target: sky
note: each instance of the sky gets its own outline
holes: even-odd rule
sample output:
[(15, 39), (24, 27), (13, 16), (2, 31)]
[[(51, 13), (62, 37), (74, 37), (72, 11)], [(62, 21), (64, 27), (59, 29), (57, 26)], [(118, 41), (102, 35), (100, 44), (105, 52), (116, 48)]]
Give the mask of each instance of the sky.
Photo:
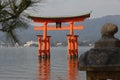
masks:
[[(85, 14), (91, 12), (91, 18), (96, 18), (105, 16), (110, 15), (120, 15), (120, 0), (42, 0), (40, 4), (38, 5), (40, 6), (36, 6), (36, 9), (35, 7), (32, 13), (34, 13), (31, 15), (36, 14), (33, 12), (36, 12), (38, 16), (40, 15), (47, 16), (54, 15), (58, 16), (61, 15), (65, 15), (66, 17), (66, 13), (69, 17), (72, 13), (73, 15), (80, 14)], [(38, 11), (40, 12), (37, 12)]]

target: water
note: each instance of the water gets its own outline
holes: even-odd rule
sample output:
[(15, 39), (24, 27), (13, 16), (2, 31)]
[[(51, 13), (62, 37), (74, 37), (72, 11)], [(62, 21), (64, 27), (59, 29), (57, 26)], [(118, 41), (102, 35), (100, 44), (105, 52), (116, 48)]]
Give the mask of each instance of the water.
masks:
[[(37, 53), (37, 48), (32, 47), (30, 48), (0, 48), (0, 80), (86, 80), (86, 75), (84, 71), (79, 71), (78, 68), (78, 60), (71, 60), (67, 59), (67, 47), (52, 47), (51, 50), (51, 59), (45, 60), (41, 60), (43, 61), (38, 60)], [(79, 50), (79, 55), (89, 49), (91, 48), (89, 47), (80, 47)]]

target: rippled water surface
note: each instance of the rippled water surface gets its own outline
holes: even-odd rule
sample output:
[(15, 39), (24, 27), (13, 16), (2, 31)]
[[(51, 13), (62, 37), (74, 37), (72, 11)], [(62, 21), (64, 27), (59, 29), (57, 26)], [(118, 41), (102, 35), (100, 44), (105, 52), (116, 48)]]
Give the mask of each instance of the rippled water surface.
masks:
[[(81, 71), (78, 70), (78, 60), (71, 60), (67, 58), (67, 47), (52, 47), (51, 50), (51, 58), (46, 60), (38, 60), (37, 53), (37, 48), (32, 47), (30, 48), (0, 48), (0, 80), (86, 80), (85, 76), (86, 76), (85, 72)], [(79, 55), (85, 51), (91, 48), (89, 47), (79, 47)]]

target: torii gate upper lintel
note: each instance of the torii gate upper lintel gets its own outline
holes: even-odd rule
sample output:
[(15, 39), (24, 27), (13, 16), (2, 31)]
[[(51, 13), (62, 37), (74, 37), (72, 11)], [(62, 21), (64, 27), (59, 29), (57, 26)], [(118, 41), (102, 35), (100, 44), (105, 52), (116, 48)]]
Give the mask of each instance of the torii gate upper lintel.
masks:
[[(83, 22), (86, 18), (90, 17), (90, 13), (81, 15), (76, 16), (62, 17), (57, 16), (59, 17), (43, 17), (29, 16), (29, 18), (30, 18), (35, 22), (39, 23), (43, 23), (43, 26), (34, 26), (34, 30), (43, 30), (43, 35), (39, 35), (37, 36), (38, 38), (38, 56), (41, 57), (46, 57), (44, 58), (50, 57), (50, 36), (47, 35), (47, 31), (50, 30), (70, 30), (70, 31), (69, 35), (67, 35), (68, 43), (68, 56), (73, 57), (78, 57), (78, 35), (74, 35), (74, 30), (83, 30), (84, 28), (84, 26), (74, 26), (74, 22)], [(69, 26), (62, 26), (61, 23), (63, 22), (68, 22), (69, 24)], [(47, 24), (49, 23), (56, 23), (56, 26), (50, 26), (50, 28)]]

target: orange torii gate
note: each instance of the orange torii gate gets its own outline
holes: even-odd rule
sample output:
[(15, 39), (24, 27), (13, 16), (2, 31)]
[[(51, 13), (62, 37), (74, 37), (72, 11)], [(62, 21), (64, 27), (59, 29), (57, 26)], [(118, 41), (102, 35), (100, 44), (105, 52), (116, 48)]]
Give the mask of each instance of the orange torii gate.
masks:
[[(44, 58), (50, 57), (50, 36), (47, 35), (47, 31), (50, 30), (70, 30), (70, 32), (68, 36), (67, 34), (68, 44), (68, 56), (73, 57), (78, 57), (78, 35), (74, 35), (74, 30), (80, 30), (84, 29), (84, 26), (74, 26), (74, 22), (83, 22), (86, 18), (90, 17), (90, 13), (82, 15), (67, 17), (41, 17), (29, 16), (33, 21), (39, 23), (43, 23), (43, 26), (34, 26), (34, 30), (43, 30), (43, 35), (39, 35), (37, 36), (38, 38), (38, 56), (41, 57), (46, 57)], [(69, 24), (69, 26), (62, 26), (61, 22), (62, 23), (63, 22), (68, 22)], [(48, 26), (48, 23), (56, 23), (56, 26)]]

